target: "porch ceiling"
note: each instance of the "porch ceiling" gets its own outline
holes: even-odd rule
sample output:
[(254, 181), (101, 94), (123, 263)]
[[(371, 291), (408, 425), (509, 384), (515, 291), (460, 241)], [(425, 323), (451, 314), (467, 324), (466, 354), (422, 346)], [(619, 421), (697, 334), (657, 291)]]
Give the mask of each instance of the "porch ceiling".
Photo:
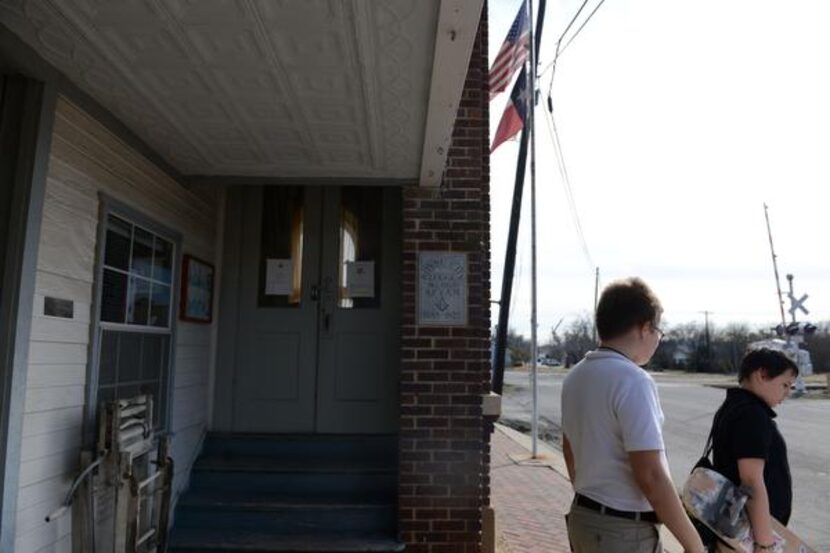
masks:
[[(418, 180), (422, 173), (423, 151), (446, 132), (426, 129), (430, 107), (436, 44), (441, 55), (442, 39), (437, 33), (448, 7), (435, 0), (0, 0), (0, 21), (110, 111), (183, 174), (300, 177), (368, 177)], [(450, 56), (455, 67), (439, 69), (456, 75), (446, 80), (459, 92), (470, 56)], [(480, 1), (470, 2), (471, 10), (458, 1), (452, 3), (456, 14), (466, 11), (466, 32), (474, 34), (480, 12)]]

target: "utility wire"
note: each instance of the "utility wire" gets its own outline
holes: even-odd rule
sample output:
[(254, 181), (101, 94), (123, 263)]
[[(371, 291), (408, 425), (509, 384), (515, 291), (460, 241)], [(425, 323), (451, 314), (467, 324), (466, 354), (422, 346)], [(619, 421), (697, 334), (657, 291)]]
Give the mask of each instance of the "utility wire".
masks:
[(560, 56), (576, 38), (597, 11), (603, 4), (606, 0), (600, 0), (596, 6), (591, 12), (586, 19), (582, 24), (576, 31), (572, 37), (563, 45), (559, 52)]
[(587, 264), (590, 271), (594, 271), (595, 267), (590, 252), (576, 205), (564, 156), (558, 131), (552, 111), (549, 111), (544, 114), (547, 126), (555, 151), (557, 162), (571, 217), (577, 236), (580, 242), (581, 248)]
[(553, 144), (570, 214), (586, 261), (590, 270), (594, 271), (595, 267), (588, 247), (571, 186), (560, 138), (553, 113), (553, 109), (551, 92), (557, 63), (560, 56), (576, 38), (604, 3), (606, 0), (600, 0), (571, 37), (562, 45), (563, 40), (583, 11), (589, 0), (583, 0), (581, 5), (557, 40), (554, 58), (538, 75), (542, 75), (551, 69), (547, 101), (548, 110), (545, 116), (547, 127)]
[(604, 4), (605, 0), (600, 0), (585, 20), (577, 29), (575, 33), (568, 40), (563, 46), (562, 41), (587, 4), (588, 0), (584, 0), (582, 4), (574, 16), (557, 41), (554, 59), (538, 74), (541, 76), (549, 70), (552, 70), (551, 81), (549, 87), (549, 95), (552, 87), (553, 78), (558, 60), (561, 55), (576, 38), (598, 10)]
[(587, 4), (589, 0), (584, 0), (575, 14), (557, 40), (557, 43), (553, 61), (536, 76), (540, 76), (552, 68), (555, 73), (555, 65), (560, 53), (560, 46), (564, 37), (573, 25)]

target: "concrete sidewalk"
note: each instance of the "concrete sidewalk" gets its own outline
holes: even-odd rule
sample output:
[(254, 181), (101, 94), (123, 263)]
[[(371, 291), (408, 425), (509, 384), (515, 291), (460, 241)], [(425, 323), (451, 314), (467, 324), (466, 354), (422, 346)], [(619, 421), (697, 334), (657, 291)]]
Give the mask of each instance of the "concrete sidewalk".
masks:
[[(530, 459), (531, 443), (529, 436), (502, 425), (497, 424), (492, 437), (491, 448), (491, 496), (496, 518), (497, 546), (499, 553), (570, 553), (564, 516), (568, 512), (573, 494), (561, 452), (539, 441), (537, 445), (538, 459)], [(663, 527), (662, 532), (665, 551), (669, 553), (681, 552), (682, 548)]]

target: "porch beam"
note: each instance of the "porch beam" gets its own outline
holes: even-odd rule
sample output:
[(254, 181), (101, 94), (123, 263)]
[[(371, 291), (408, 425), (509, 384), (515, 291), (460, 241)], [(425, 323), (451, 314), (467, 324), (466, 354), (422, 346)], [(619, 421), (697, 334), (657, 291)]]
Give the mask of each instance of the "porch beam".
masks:
[(419, 182), (421, 187), (436, 187), (440, 185), (457, 116), (462, 93), (483, 7), (483, 0), (441, 0), (439, 19), (437, 29), (429, 100), (426, 121)]

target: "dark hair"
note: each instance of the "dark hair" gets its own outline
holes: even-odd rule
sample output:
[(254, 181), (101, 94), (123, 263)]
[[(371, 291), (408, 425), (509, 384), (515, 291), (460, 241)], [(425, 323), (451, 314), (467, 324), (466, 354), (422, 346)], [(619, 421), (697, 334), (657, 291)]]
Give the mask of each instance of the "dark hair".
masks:
[(663, 311), (660, 301), (643, 280), (637, 277), (632, 277), (615, 281), (608, 285), (603, 291), (598, 304), (596, 314), (596, 324), (598, 333), (601, 340), (608, 340), (616, 338), (624, 334), (634, 327), (648, 323), (655, 325), (658, 323)]
[(768, 348), (759, 348), (748, 351), (743, 358), (738, 375), (740, 383), (747, 379), (755, 372), (759, 370), (764, 369), (768, 378), (775, 378), (787, 371), (792, 371), (795, 377), (799, 375), (799, 369), (795, 362), (782, 352)]

